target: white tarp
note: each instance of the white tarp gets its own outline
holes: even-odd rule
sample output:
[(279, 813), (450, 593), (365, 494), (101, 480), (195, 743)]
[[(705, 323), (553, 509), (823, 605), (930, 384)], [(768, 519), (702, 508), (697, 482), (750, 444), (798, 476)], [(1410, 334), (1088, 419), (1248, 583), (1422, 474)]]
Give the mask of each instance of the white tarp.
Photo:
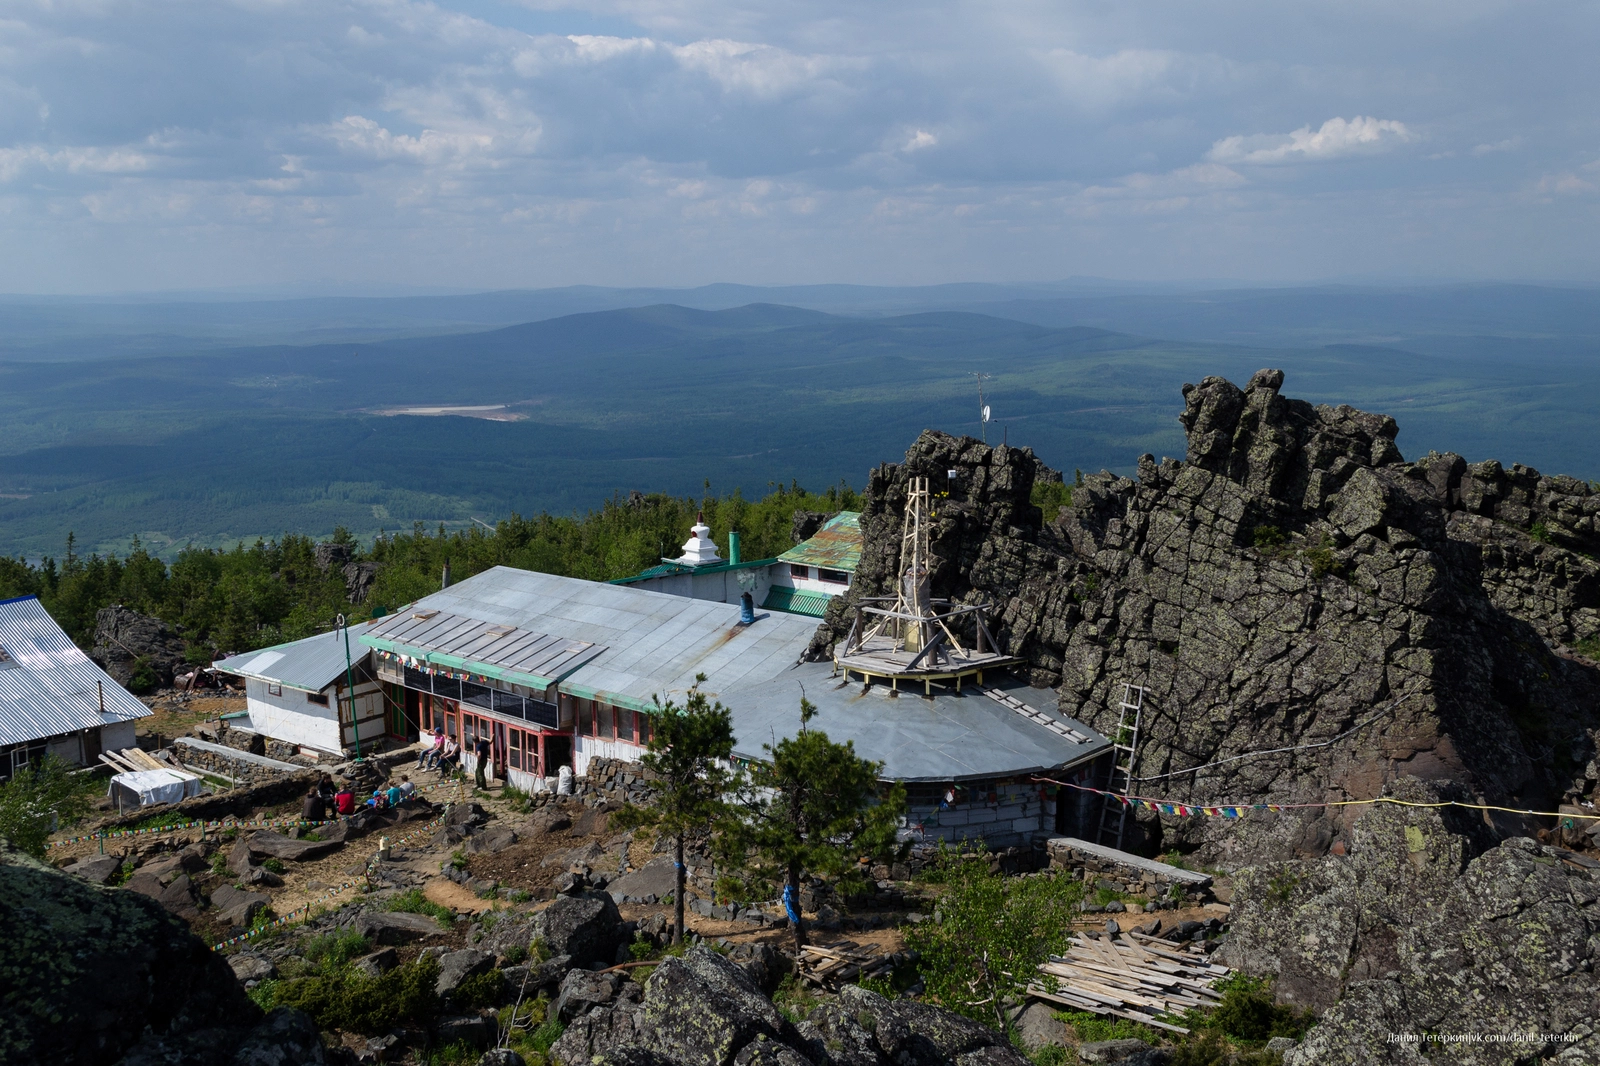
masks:
[(108, 793), (119, 808), (175, 802), (201, 794), (202, 780), (196, 775), (176, 770), (150, 770), (146, 771), (117, 773), (112, 777)]

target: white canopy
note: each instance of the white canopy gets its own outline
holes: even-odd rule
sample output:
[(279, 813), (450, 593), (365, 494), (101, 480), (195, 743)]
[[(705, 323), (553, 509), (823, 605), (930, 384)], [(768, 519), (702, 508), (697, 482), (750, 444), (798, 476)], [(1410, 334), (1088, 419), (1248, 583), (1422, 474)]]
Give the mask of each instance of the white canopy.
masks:
[(142, 806), (163, 803), (174, 803), (200, 794), (202, 782), (197, 775), (177, 770), (150, 770), (146, 771), (118, 773), (112, 777), (108, 795), (114, 799), (119, 809), (129, 806)]

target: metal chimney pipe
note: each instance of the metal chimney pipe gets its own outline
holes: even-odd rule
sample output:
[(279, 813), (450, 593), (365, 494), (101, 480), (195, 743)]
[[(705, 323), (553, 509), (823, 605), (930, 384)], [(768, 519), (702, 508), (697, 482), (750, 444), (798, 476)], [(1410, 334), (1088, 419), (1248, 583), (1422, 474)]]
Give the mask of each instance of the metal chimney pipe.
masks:
[(729, 536), (729, 563), (736, 565), (741, 562), (740, 535), (734, 531), (730, 531)]
[(451, 566), (449, 560), (446, 560), (443, 566), (441, 589), (449, 588), (451, 584)]

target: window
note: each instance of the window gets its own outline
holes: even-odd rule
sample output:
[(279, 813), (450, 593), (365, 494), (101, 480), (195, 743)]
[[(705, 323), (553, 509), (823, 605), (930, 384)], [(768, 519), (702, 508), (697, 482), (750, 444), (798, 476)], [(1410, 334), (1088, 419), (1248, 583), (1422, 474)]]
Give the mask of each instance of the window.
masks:
[(597, 737), (608, 740), (615, 739), (615, 709), (608, 705), (597, 705)]
[(306, 693), (305, 697), (307, 702), (325, 707), (329, 705), (329, 699), (326, 693)]
[(476, 741), (476, 721), (469, 715), (463, 714), (461, 719), (462, 725), (462, 734), (460, 743), (463, 749), (470, 749)]
[(648, 745), (651, 738), (651, 720), (649, 715), (639, 712), (636, 716), (637, 732), (637, 742), (642, 745)]
[(632, 742), (634, 738), (634, 712), (621, 708), (615, 710), (617, 739), (621, 741)]
[(522, 760), (523, 732), (519, 730), (513, 729), (509, 731), (507, 761), (510, 768), (519, 769), (523, 768)]
[(445, 726), (445, 731), (448, 736), (456, 737), (456, 717), (454, 713), (447, 712), (444, 716)]
[(818, 573), (818, 579), (823, 582), (837, 584), (848, 584), (849, 579), (848, 575), (843, 571), (819, 568)]
[(789, 571), (791, 578), (806, 579), (810, 579), (810, 566), (799, 564), (789, 564)]
[(594, 705), (588, 700), (575, 700), (576, 704), (578, 728), (580, 735), (594, 736), (595, 727)]
[(282, 685), (277, 683), (269, 682), (265, 685), (268, 696), (282, 696)]

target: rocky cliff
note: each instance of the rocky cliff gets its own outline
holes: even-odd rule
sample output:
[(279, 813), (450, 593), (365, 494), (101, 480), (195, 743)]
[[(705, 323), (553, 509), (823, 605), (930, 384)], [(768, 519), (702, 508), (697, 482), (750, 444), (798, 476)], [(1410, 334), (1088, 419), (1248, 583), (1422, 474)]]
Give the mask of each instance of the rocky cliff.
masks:
[[(867, 544), (854, 588), (831, 607), (811, 650), (820, 657), (844, 634), (848, 602), (892, 588), (908, 477), (929, 476), (936, 491), (950, 485), (934, 520), (935, 594), (997, 605), (1001, 639), (1039, 682), (1057, 688), (1061, 711), (1112, 732), (1124, 682), (1149, 691), (1136, 764), (1136, 792), (1184, 801), (1313, 803), (1369, 798), (1400, 775), (1453, 784), (1469, 797), (1547, 809), (1584, 774), (1600, 719), (1600, 669), (1577, 649), (1594, 650), (1600, 636), (1600, 496), (1583, 481), (1436, 452), (1408, 463), (1398, 449), (1393, 418), (1284, 398), (1281, 371), (1262, 370), (1242, 389), (1219, 377), (1184, 386), (1185, 459), (1139, 458), (1136, 480), (1103, 474), (1081, 478), (1069, 506), (1048, 517), (1029, 501), (1036, 480), (1057, 478), (1028, 451), (925, 431), (899, 463), (872, 472), (862, 522)], [(1231, 821), (1146, 817), (1143, 846), (1200, 849), (1216, 862), (1323, 853), (1347, 836), (1356, 809), (1331, 808)], [(1530, 832), (1531, 825), (1498, 815), (1501, 835)]]

